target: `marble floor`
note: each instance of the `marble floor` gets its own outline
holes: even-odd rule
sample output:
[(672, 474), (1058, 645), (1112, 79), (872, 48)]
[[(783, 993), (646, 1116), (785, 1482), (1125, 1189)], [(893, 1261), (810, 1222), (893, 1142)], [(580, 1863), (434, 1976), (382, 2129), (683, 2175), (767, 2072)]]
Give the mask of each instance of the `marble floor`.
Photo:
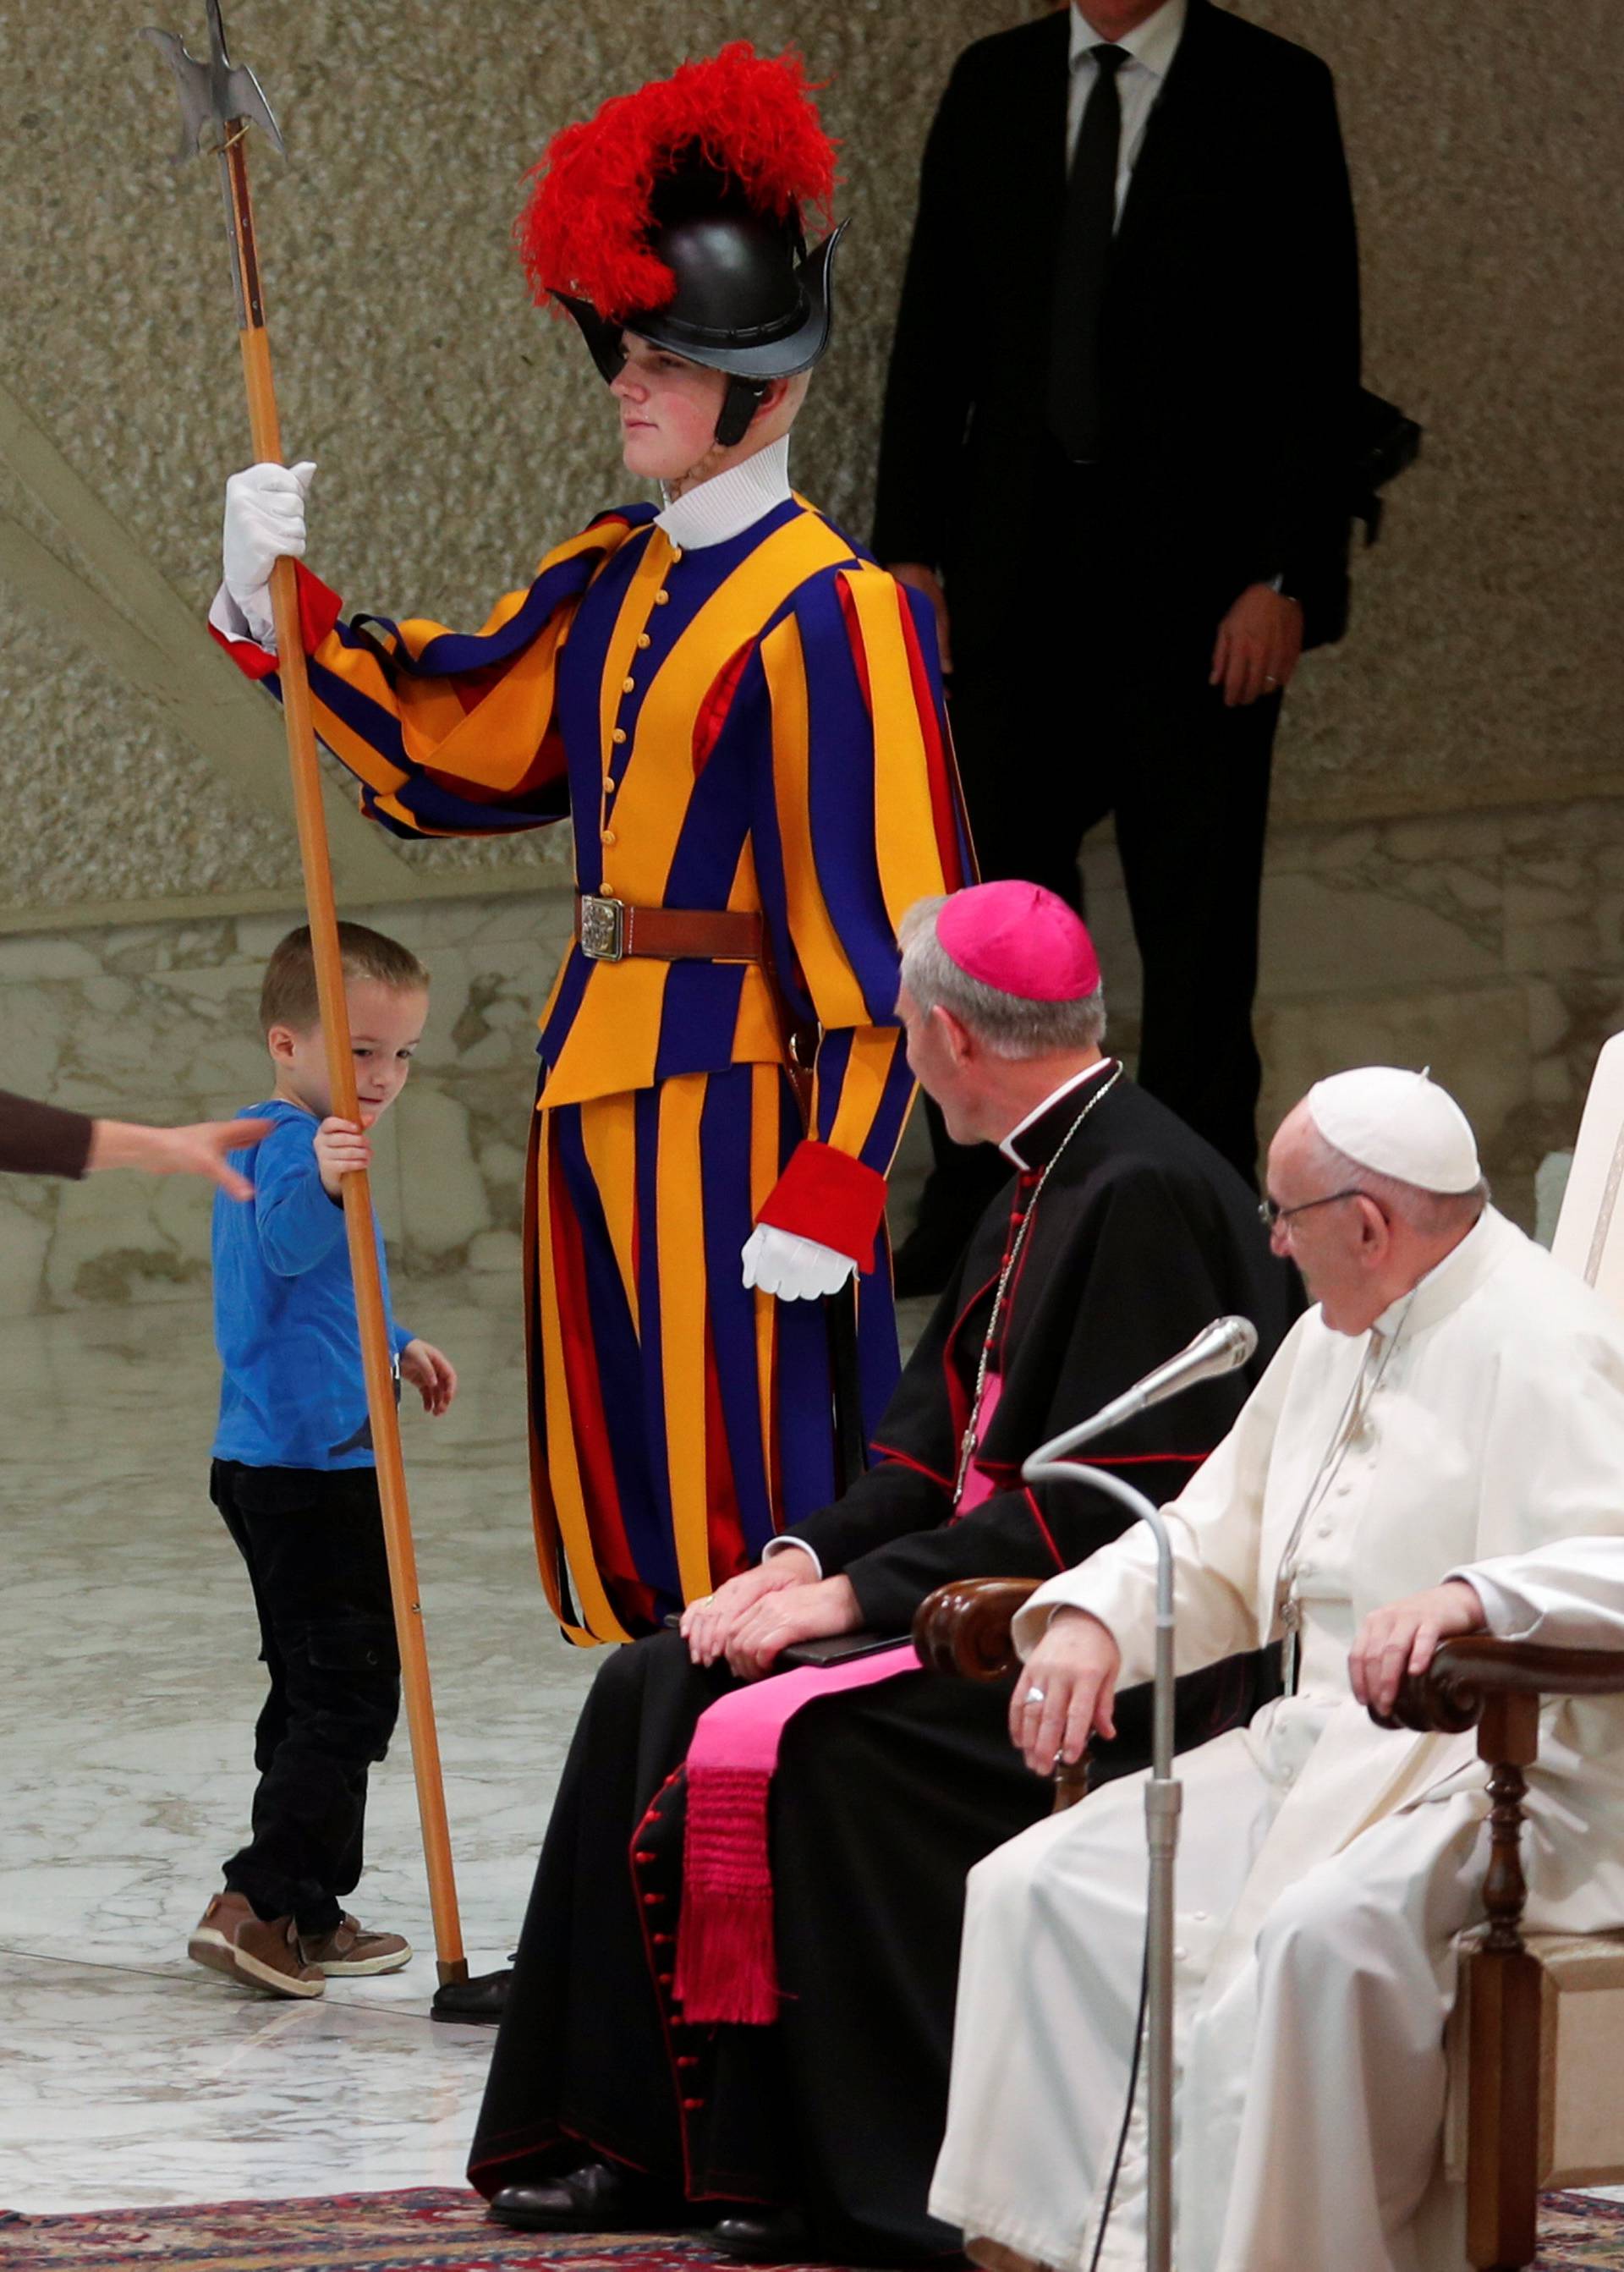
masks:
[[(261, 1999), (189, 1964), (184, 1939), (246, 1823), (251, 1729), (261, 1689), (241, 1566), (206, 1496), (215, 1370), (204, 1305), (10, 1321), (0, 1331), (0, 1527), (6, 1550), (0, 1594), (0, 1772), (7, 1864), (0, 1887), (0, 2208), (33, 2213), (458, 2182), (483, 2084), (490, 2033), (430, 2023), (432, 1942), (406, 1739), (376, 1775), (361, 1913), (406, 1932), (420, 1954), (404, 1973), (376, 1982), (336, 1982), (311, 2006)], [(413, 1510), (465, 1940), (475, 1969), (498, 1963), (511, 1946), (568, 1736), (595, 1657), (563, 1644), (545, 1611), (529, 1542), (516, 1327), (503, 1312), (458, 1306), (432, 1285), (415, 1293), (408, 1312), (458, 1362), (465, 1386), (450, 1416), (406, 1422)]]

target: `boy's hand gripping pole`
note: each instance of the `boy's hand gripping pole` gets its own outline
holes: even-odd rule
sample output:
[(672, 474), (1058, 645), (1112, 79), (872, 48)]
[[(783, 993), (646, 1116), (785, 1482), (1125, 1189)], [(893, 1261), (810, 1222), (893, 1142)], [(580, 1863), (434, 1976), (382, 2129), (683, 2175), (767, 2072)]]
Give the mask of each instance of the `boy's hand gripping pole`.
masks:
[[(344, 1177), (341, 1187), (438, 1957), (441, 1983), (467, 1978), (400, 1444), (392, 1353), (387, 1336), (368, 1177), (359, 1170)], [(246, 132), (257, 123), (281, 150), (281, 135), (253, 73), (228, 57), (218, 0), (207, 0), (209, 59), (193, 59), (175, 34), (147, 30), (175, 71), (182, 112), (181, 163), (201, 152), (220, 156), (252, 443), (258, 461), (282, 461), (247, 167)], [(360, 1117), (294, 563), (286, 557), (276, 561), (271, 582), (281, 682), (318, 998), (334, 1113), (356, 1122)]]

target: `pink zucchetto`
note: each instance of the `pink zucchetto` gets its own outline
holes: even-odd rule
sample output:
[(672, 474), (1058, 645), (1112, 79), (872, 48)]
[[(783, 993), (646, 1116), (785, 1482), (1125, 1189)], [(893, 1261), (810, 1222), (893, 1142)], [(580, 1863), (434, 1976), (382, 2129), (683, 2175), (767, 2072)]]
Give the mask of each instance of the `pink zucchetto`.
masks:
[(1079, 1001), (1096, 992), (1101, 982), (1100, 966), (1089, 931), (1077, 914), (1055, 893), (1027, 881), (1000, 880), (967, 887), (950, 896), (937, 914), (936, 934), (939, 945), (958, 968), (982, 984), (1022, 999), (1044, 1002)]

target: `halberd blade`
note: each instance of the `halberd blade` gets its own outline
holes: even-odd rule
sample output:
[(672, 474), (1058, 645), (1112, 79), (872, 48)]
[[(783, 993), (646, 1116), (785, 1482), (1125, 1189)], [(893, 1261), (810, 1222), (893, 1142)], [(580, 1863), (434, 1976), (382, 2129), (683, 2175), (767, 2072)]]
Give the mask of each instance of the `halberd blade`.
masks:
[(238, 121), (260, 125), (279, 151), (285, 149), (275, 118), (251, 68), (233, 64), (227, 48), (219, 0), (206, 0), (211, 50), (207, 63), (190, 56), (179, 35), (149, 26), (142, 34), (163, 52), (175, 75), (182, 111), (182, 140), (175, 162), (181, 165), (196, 154), (220, 151), (230, 125)]

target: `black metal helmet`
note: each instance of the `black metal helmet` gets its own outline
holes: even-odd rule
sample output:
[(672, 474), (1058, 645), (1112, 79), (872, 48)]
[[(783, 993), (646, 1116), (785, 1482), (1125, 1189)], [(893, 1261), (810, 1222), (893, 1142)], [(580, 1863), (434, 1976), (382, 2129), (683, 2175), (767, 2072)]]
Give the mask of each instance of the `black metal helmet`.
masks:
[(832, 328), (832, 263), (846, 224), (833, 228), (808, 255), (799, 206), (804, 197), (827, 206), (833, 184), (833, 153), (796, 60), (759, 58), (747, 42), (735, 42), (718, 56), (604, 106), (593, 120), (557, 138), (537, 169), (537, 186), (519, 228), (520, 249), (538, 295), (563, 305), (580, 326), (600, 373), (612, 382), (625, 364), (624, 333), (628, 332), (729, 377), (715, 438), (725, 446), (741, 440), (769, 383), (811, 368), (827, 349)]

